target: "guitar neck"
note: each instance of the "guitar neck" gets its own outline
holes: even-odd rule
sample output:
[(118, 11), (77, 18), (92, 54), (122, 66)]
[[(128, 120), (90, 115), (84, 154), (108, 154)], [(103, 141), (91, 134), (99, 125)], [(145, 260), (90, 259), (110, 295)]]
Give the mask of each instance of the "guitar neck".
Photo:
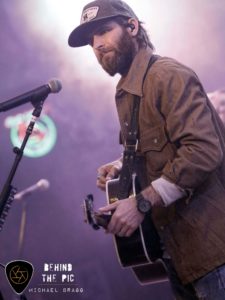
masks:
[(111, 219), (111, 215), (110, 215), (95, 213), (95, 218), (98, 225), (106, 229)]

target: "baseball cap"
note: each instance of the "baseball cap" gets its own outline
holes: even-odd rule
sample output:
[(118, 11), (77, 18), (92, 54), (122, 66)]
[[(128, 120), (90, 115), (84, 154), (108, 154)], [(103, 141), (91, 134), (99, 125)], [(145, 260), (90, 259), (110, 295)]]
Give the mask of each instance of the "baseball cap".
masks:
[(93, 25), (98, 23), (98, 22), (119, 16), (123, 16), (129, 18), (133, 18), (138, 19), (133, 11), (124, 1), (118, 0), (96, 0), (86, 5), (83, 9), (81, 17), (80, 25), (73, 30), (70, 35), (68, 41), (69, 46), (73, 47), (77, 47), (84, 46), (88, 44), (88, 34), (93, 26)]

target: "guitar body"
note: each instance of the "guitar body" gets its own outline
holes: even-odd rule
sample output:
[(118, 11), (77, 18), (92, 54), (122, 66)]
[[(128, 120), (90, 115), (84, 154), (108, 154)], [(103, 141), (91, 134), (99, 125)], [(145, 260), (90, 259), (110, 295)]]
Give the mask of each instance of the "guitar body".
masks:
[[(160, 258), (161, 258), (163, 253), (159, 237), (157, 232), (151, 219), (151, 213), (145, 215), (145, 217), (142, 223), (130, 237), (119, 237), (114, 234), (114, 240), (116, 252), (120, 263), (122, 267), (129, 267), (131, 268), (140, 284), (151, 284), (166, 281), (168, 281), (166, 270), (163, 263)], [(111, 214), (102, 215), (98, 213), (94, 212), (93, 203), (93, 195), (89, 194), (84, 201), (84, 207), (85, 219), (95, 230), (101, 227), (106, 228), (111, 218)], [(117, 196), (119, 192), (119, 179), (107, 180), (106, 187), (107, 203), (110, 204), (116, 201), (124, 201), (122, 200), (118, 200)], [(129, 195), (135, 195), (138, 190), (137, 177), (133, 176), (132, 188)]]
[[(115, 246), (118, 258), (119, 261), (122, 267), (132, 267), (133, 270), (138, 280), (142, 284), (146, 284), (164, 281), (168, 280), (165, 269), (163, 263), (158, 260), (156, 263), (156, 260), (162, 257), (162, 250), (161, 246), (160, 239), (157, 232), (151, 219), (151, 215), (148, 213), (142, 223), (130, 237), (119, 237), (115, 235), (114, 238)], [(109, 204), (113, 203), (115, 201), (123, 201), (117, 199), (119, 188), (119, 179), (114, 179), (107, 182), (106, 187), (107, 200)], [(133, 176), (132, 189), (129, 196), (134, 195), (139, 191), (136, 191), (137, 184), (136, 183), (136, 176)]]
[(142, 265), (133, 266), (132, 269), (136, 278), (141, 285), (154, 284), (162, 282), (168, 281), (168, 275), (167, 277), (166, 267), (165, 267), (163, 262), (159, 260), (151, 263), (149, 263)]

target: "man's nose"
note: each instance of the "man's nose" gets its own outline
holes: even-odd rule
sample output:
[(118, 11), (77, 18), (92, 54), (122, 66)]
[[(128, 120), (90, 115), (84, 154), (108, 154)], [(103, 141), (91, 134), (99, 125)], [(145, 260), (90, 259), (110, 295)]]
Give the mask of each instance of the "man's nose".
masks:
[(97, 50), (103, 48), (104, 46), (104, 40), (102, 36), (98, 35), (94, 35), (93, 38), (93, 48)]

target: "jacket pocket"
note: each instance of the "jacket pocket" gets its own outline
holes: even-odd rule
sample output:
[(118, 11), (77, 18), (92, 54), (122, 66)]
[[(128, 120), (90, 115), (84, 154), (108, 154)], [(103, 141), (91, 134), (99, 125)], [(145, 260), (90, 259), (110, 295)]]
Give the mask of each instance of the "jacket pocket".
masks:
[(140, 146), (141, 152), (145, 155), (147, 163), (147, 168), (149, 175), (160, 177), (162, 170), (168, 161), (173, 159), (175, 155), (176, 149), (175, 145), (170, 142), (167, 137), (164, 126), (158, 126), (152, 127), (143, 132), (140, 136)]
[(148, 151), (161, 151), (162, 149), (168, 141), (166, 136), (165, 131), (163, 126), (155, 126), (157, 127), (150, 128), (142, 133), (140, 137), (140, 141), (141, 151), (144, 153)]

